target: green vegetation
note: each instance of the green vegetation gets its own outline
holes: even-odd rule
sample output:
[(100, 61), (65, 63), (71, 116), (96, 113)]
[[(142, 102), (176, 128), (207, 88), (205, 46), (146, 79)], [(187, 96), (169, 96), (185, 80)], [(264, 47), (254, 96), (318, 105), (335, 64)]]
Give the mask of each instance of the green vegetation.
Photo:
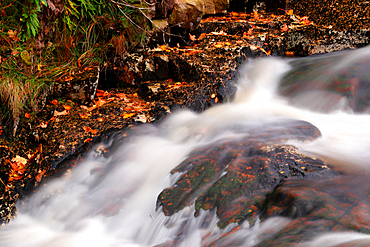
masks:
[(138, 2), (119, 0), (2, 0), (0, 4), (0, 127), (5, 126), (8, 130), (13, 128), (14, 136), (20, 117), (24, 111), (35, 112), (40, 111), (48, 93), (56, 81), (63, 83), (64, 79), (73, 75), (76, 71), (93, 66), (100, 66), (107, 58), (107, 54), (111, 52), (119, 56), (139, 45), (145, 44), (149, 24), (147, 16), (149, 6), (144, 2)]

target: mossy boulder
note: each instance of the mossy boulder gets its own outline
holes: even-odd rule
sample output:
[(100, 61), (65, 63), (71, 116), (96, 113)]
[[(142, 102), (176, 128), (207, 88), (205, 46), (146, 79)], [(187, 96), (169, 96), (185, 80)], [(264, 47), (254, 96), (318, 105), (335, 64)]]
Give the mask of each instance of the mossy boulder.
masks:
[(184, 174), (173, 186), (164, 190), (158, 197), (158, 205), (162, 205), (165, 215), (171, 215), (187, 206), (195, 204), (196, 215), (200, 209), (207, 210), (217, 209), (216, 213), (219, 219), (218, 225), (222, 228), (234, 222), (239, 224), (246, 220), (253, 224), (263, 205), (266, 196), (285, 180), (320, 176), (321, 177), (328, 177), (339, 174), (327, 166), (324, 161), (307, 156), (298, 152), (294, 146), (281, 144), (289, 139), (293, 139), (301, 141), (310, 141), (320, 136), (320, 132), (315, 126), (303, 121), (288, 120), (276, 123), (265, 123), (249, 128), (245, 133), (248, 137), (238, 140), (218, 142), (192, 152), (179, 166), (172, 170), (172, 173), (180, 172)]

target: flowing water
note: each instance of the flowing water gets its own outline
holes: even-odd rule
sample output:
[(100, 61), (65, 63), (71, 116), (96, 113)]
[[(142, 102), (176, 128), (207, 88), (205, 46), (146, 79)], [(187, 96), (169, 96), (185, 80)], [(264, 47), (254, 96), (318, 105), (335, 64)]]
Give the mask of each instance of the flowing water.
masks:
[[(213, 212), (201, 211), (198, 217), (194, 217), (194, 208), (188, 207), (170, 217), (165, 216), (160, 209), (156, 210), (156, 199), (163, 189), (175, 183), (180, 174), (169, 175), (170, 171), (186, 158), (191, 150), (225, 138), (236, 138), (240, 129), (246, 126), (264, 121), (273, 121), (285, 118), (305, 120), (317, 126), (322, 133), (322, 137), (310, 143), (289, 142), (298, 147), (298, 151), (322, 158), (349, 174), (367, 174), (370, 170), (370, 114), (353, 114), (340, 99), (331, 113), (320, 113), (317, 102), (323, 100), (322, 95), (314, 94), (298, 103), (290, 98), (279, 96), (278, 91), (279, 80), (290, 68), (290, 61), (275, 58), (254, 59), (241, 68), (241, 76), (237, 83), (238, 89), (233, 102), (220, 105), (198, 114), (185, 110), (176, 113), (158, 126), (146, 125), (139, 128), (129, 142), (116, 146), (111, 143), (100, 144), (100, 148), (109, 148), (113, 150), (108, 158), (97, 156), (94, 151), (90, 153), (88, 158), (74, 169), (67, 179), (58, 179), (48, 184), (31, 197), (22, 205), (18, 205), (18, 217), (6, 227), (0, 230), (0, 246), (4, 247), (85, 246), (153, 246), (175, 238), (180, 228), (186, 225), (185, 239), (177, 245), (182, 246), (205, 246), (223, 234), (233, 229), (236, 225), (232, 224), (224, 229), (217, 228), (217, 218)], [(249, 227), (247, 222), (223, 240), (222, 245), (229, 246), (228, 241), (235, 243), (237, 239), (241, 246), (252, 246), (258, 243), (258, 236), (267, 230), (277, 232), (290, 222), (289, 218), (275, 217)], [(352, 246), (363, 246), (370, 241), (370, 235), (355, 233), (334, 233), (321, 236), (302, 246), (333, 246), (346, 243)], [(370, 48), (340, 53), (337, 66), (344, 66), (365, 54), (370, 56)], [(204, 226), (204, 219), (213, 219)], [(324, 56), (313, 59), (328, 59)]]

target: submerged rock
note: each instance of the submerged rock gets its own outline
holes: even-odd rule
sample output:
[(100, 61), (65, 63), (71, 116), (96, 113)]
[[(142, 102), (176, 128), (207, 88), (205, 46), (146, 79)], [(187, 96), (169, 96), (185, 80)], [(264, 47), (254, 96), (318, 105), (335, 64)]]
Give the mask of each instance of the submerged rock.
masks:
[(283, 77), (280, 88), (280, 93), (290, 98), (292, 103), (299, 106), (322, 112), (331, 112), (337, 110), (343, 110), (357, 112), (370, 112), (370, 86), (369, 82), (370, 76), (368, 69), (370, 66), (370, 60), (368, 57), (368, 50), (360, 49), (351, 53), (347, 52), (339, 52), (321, 56), (311, 57), (298, 59), (291, 61), (292, 69)]
[(343, 177), (339, 178), (326, 180), (314, 180), (290, 181), (285, 183), (279, 187), (268, 197), (262, 218), (274, 216), (286, 216), (293, 219), (285, 228), (273, 236), (257, 245), (258, 246), (290, 246), (310, 240), (326, 232), (352, 232), (352, 231), (370, 234), (370, 227), (368, 223), (370, 220), (369, 183), (367, 178), (361, 177)]

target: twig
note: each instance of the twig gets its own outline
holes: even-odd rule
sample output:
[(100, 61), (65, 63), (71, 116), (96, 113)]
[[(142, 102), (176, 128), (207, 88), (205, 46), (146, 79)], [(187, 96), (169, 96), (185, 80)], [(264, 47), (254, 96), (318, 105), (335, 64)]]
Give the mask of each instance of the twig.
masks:
[(2, 8), (0, 9), (5, 9), (11, 6), (12, 4), (13, 6), (13, 4), (16, 0), (13, 1), (13, 2)]

